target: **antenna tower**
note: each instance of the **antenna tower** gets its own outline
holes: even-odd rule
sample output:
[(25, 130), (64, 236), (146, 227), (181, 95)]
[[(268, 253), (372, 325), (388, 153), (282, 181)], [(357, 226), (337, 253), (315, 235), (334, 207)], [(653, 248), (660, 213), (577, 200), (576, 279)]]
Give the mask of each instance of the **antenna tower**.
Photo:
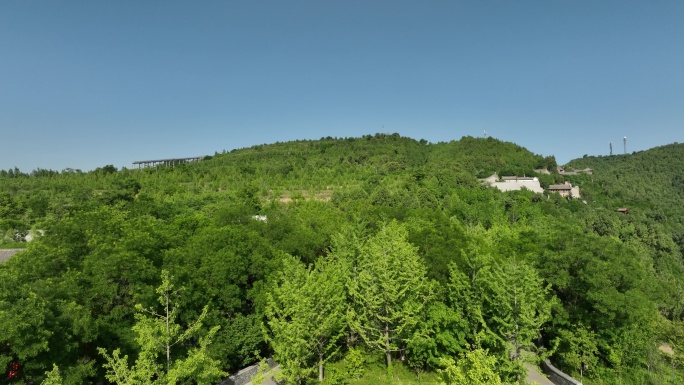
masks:
[(612, 143), (611, 141), (609, 145), (610, 149), (610, 154), (612, 157), (613, 153), (613, 148)]
[(626, 154), (626, 148), (627, 138), (625, 135), (623, 138), (624, 150), (624, 154)]

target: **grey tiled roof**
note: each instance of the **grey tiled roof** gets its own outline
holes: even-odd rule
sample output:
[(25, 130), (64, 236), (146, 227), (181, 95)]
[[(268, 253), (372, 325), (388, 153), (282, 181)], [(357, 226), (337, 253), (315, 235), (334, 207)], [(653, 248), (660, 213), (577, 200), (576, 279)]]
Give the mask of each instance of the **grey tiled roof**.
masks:
[(0, 263), (4, 262), (10, 258), (10, 257), (23, 250), (24, 249), (0, 249)]

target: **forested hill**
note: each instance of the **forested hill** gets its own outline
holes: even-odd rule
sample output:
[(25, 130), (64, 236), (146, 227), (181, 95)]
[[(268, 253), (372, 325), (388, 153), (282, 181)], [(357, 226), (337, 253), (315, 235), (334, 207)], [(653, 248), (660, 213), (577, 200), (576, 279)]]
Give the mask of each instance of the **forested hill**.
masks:
[[(289, 383), (317, 383), (320, 375), (330, 384), (424, 383), (429, 384), (513, 384), (524, 374), (522, 352), (533, 351), (589, 384), (682, 384), (684, 289), (681, 235), (681, 145), (667, 146), (632, 155), (574, 160), (571, 167), (595, 169), (592, 175), (560, 176), (553, 156), (536, 155), (519, 146), (491, 138), (471, 138), (435, 144), (396, 135), (378, 134), (355, 138), (329, 138), (262, 145), (209, 156), (201, 161), (169, 167), (118, 170), (108, 165), (86, 173), (77, 170), (21, 172), (15, 169), (0, 172), (0, 241), (5, 248), (26, 248), (0, 266), (0, 382), (39, 383), (49, 377), (50, 383), (216, 383), (221, 376), (273, 354)], [(524, 191), (500, 192), (477, 180), (492, 174), (530, 176), (541, 167), (553, 173), (538, 175), (543, 186), (569, 181), (580, 186), (586, 201)], [(627, 206), (628, 216), (615, 211)]]
[(391, 175), (405, 175), (421, 178), (429, 176), (439, 179), (446, 176), (451, 182), (458, 181), (472, 183), (477, 175), (490, 176), (494, 171), (507, 175), (530, 175), (535, 168), (556, 166), (553, 157), (542, 158), (513, 143), (503, 142), (492, 138), (480, 139), (469, 137), (447, 143), (428, 144), (424, 139), (419, 141), (394, 134), (376, 134), (357, 138), (324, 138), (313, 141), (300, 141), (257, 146), (233, 151), (227, 154), (218, 154), (210, 161), (204, 161), (200, 167), (208, 171), (231, 173), (236, 180), (266, 178), (264, 185), (288, 187), (304, 186), (322, 188), (328, 185), (344, 185), (348, 181), (367, 181)]
[(594, 204), (611, 208), (625, 207), (629, 209), (631, 215), (644, 216), (657, 222), (666, 224), (674, 232), (674, 236), (681, 249), (684, 247), (684, 144), (675, 143), (632, 154), (582, 158), (571, 161), (568, 165), (576, 169), (591, 168), (595, 171), (592, 176), (575, 177), (582, 186), (587, 198)]
[[(124, 169), (117, 172), (116, 168), (108, 165), (87, 173), (71, 169), (60, 172), (42, 168), (26, 174), (17, 169), (0, 170), (0, 207), (4, 207), (0, 230), (39, 228), (41, 221), (92, 203), (107, 201), (142, 199), (153, 196), (162, 200), (175, 200), (180, 195), (192, 200), (214, 201), (220, 197), (242, 197), (246, 194), (257, 200), (298, 197), (311, 194), (329, 198), (334, 193), (341, 197), (350, 192), (370, 195), (380, 187), (376, 195), (385, 195), (384, 187), (391, 190), (386, 198), (413, 200), (415, 190), (424, 187), (439, 195), (457, 185), (478, 186), (477, 177), (486, 177), (497, 171), (500, 175), (532, 175), (535, 168), (555, 169), (555, 158), (536, 155), (517, 145), (492, 138), (483, 139), (468, 137), (446, 143), (431, 144), (393, 134), (376, 134), (357, 138), (329, 138), (262, 145), (215, 154), (198, 163), (182, 164), (172, 168)], [(547, 177), (545, 183), (554, 182)]]

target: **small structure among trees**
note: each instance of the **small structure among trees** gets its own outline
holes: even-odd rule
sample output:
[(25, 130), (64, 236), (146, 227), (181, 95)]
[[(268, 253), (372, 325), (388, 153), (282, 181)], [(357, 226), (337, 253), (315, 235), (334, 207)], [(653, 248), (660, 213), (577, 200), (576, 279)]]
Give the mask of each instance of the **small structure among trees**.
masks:
[(569, 182), (565, 182), (564, 184), (554, 185), (549, 186), (549, 193), (559, 193), (563, 197), (580, 198), (579, 186), (574, 186)]

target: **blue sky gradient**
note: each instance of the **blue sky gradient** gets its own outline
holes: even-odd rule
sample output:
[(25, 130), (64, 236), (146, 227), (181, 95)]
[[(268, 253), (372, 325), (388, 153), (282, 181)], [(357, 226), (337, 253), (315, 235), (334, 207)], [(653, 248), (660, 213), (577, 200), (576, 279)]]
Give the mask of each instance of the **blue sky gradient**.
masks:
[(684, 140), (684, 2), (680, 1), (312, 1), (7, 1), (0, 3), (0, 170), (18, 166), (21, 170), (74, 168), (88, 170), (109, 164), (128, 167), (136, 160), (194, 156), (279, 141), (357, 136), (383, 131), (435, 142), (482, 135), (484, 128), (493, 137), (518, 143), (536, 153), (556, 156), (560, 164), (585, 154), (608, 154), (610, 141), (616, 153), (622, 152), (622, 136), (628, 136), (628, 152)]

